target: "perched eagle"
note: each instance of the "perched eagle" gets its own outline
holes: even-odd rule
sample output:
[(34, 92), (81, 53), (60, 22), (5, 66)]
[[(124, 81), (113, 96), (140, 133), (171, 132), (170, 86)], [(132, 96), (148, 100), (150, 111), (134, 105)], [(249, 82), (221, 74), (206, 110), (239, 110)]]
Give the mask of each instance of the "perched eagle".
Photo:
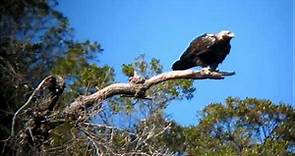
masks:
[(234, 33), (233, 33), (229, 31), (221, 31), (221, 32), (214, 34), (204, 34), (198, 37), (190, 43), (189, 47), (186, 50), (182, 55), (179, 60), (174, 63), (172, 67), (173, 70), (183, 70), (191, 68), (196, 66), (207, 67), (211, 70), (215, 71), (218, 66), (218, 64), (222, 62), (230, 51), (231, 46), (230, 45), (230, 40), (234, 37)]

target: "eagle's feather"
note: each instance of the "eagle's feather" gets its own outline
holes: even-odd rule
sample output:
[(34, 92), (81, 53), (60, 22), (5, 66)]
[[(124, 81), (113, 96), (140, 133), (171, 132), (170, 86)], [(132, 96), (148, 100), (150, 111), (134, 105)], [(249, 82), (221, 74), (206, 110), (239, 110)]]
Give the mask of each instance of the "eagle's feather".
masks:
[(223, 61), (230, 50), (230, 41), (234, 34), (228, 31), (222, 31), (218, 33), (213, 35), (214, 34), (204, 34), (198, 37), (190, 43), (189, 47), (186, 50), (182, 55), (179, 60), (174, 63), (172, 67), (173, 70), (183, 70), (198, 66), (204, 67), (209, 66), (212, 70), (216, 70), (218, 64), (222, 62)]

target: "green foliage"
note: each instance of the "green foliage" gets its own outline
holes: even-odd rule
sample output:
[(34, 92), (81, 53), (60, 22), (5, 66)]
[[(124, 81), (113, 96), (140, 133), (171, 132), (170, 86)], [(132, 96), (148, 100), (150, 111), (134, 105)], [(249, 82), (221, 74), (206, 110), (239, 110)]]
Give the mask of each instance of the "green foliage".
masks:
[(130, 77), (134, 75), (134, 69), (132, 64), (123, 64), (122, 67), (122, 71), (126, 76)]
[(181, 153), (185, 150), (185, 136), (183, 127), (182, 127), (175, 122), (176, 121), (171, 121), (171, 128), (162, 135), (158, 142), (161, 142), (162, 140), (162, 144), (166, 145), (170, 149), (173, 151)]
[[(37, 85), (44, 77), (50, 74), (62, 75), (66, 80), (67, 87), (64, 95), (59, 102), (58, 106), (64, 106), (80, 94), (87, 95), (109, 84), (113, 81), (114, 72), (112, 68), (108, 66), (99, 66), (92, 63), (97, 62), (98, 55), (102, 50), (100, 45), (96, 42), (84, 41), (86, 42), (73, 41), (72, 36), (73, 30), (69, 25), (68, 19), (55, 9), (58, 1), (52, 0), (3, 0), (0, 5), (0, 70), (2, 71), (0, 75), (0, 99), (1, 103), (0, 107), (1, 111), (0, 121), (1, 139), (7, 139), (10, 133), (11, 123), (13, 113), (24, 103)], [(52, 129), (52, 133), (59, 134), (61, 129), (63, 137), (58, 137), (52, 134), (52, 147), (71, 143), (71, 147), (80, 147), (82, 144), (81, 140), (75, 140), (72, 135), (66, 135), (71, 131), (72, 127), (63, 125), (63, 128)], [(23, 128), (23, 123), (26, 122), (24, 118), (18, 118), (17, 121), (18, 128)], [(34, 103), (41, 106), (43, 100), (37, 100), (33, 99)], [(81, 133), (77, 131), (77, 136), (82, 138)], [(1, 142), (0, 148), (3, 146)]]
[(46, 155), (72, 155), (76, 156), (83, 155), (90, 155), (90, 154), (92, 150), (90, 149), (89, 148), (89, 144), (85, 137), (81, 135), (80, 131), (72, 124), (66, 123), (64, 123), (55, 128), (50, 134), (50, 138), (48, 142), (50, 143), (46, 144), (45, 143)]
[(94, 92), (103, 87), (104, 87), (114, 81), (114, 70), (110, 67), (106, 65), (101, 67), (90, 63), (92, 61), (96, 61), (97, 56), (95, 55), (102, 51), (101, 50), (100, 45), (95, 42), (91, 43), (89, 40), (83, 43), (74, 43), (69, 46), (67, 53), (63, 56), (58, 58), (55, 64), (54, 64), (52, 72), (54, 74), (63, 76), (67, 80), (68, 84), (66, 91), (67, 91), (67, 97), (65, 97), (64, 102), (68, 102), (72, 100), (79, 95), (87, 95)]
[(294, 109), (290, 106), (282, 104), (277, 105), (268, 100), (261, 100), (253, 98), (247, 98), (243, 100), (242, 99), (228, 97), (225, 104), (215, 103), (209, 105), (203, 109), (202, 114), (203, 114), (198, 125), (191, 127), (185, 128), (185, 134), (187, 145), (187, 151), (194, 155), (205, 154), (212, 155), (216, 154), (225, 155), (270, 155), (271, 153), (275, 155), (285, 155), (292, 149), (294, 149), (294, 133), (287, 133), (294, 131), (294, 120), (290, 120), (294, 114)]
[(0, 138), (3, 139), (8, 138), (12, 114), (12, 113), (23, 104), (34, 87), (46, 76), (50, 73), (57, 56), (64, 54), (70, 40), (72, 29), (69, 27), (67, 19), (59, 12), (54, 9), (57, 4), (56, 0), (47, 0), (43, 1), (37, 0), (2, 0), (0, 6), (0, 68), (1, 72), (0, 77), (0, 97), (1, 103), (0, 108), (3, 113), (0, 118), (1, 123), (0, 127), (3, 133)]

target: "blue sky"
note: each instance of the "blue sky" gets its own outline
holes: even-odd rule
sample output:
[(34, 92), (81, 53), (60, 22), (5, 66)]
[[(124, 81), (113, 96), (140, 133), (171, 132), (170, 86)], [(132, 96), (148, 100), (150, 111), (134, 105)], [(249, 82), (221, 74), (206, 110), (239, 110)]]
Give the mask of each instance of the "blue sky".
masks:
[(235, 71), (237, 75), (221, 80), (209, 80), (195, 81), (194, 85), (197, 89), (193, 100), (173, 101), (167, 109), (167, 113), (178, 122), (184, 125), (189, 125), (197, 122), (196, 113), (211, 102), (223, 102), (227, 96), (252, 97), (270, 99), (276, 102), (295, 103), (294, 94), (294, 81), (293, 24), (294, 16), (292, 0), (196, 0), (148, 0), (144, 1), (136, 0), (123, 1), (119, 0), (62, 0), (57, 8), (68, 17), (72, 26), (75, 30), (75, 39), (98, 41), (105, 51), (99, 57), (101, 65), (106, 64), (113, 66), (116, 71), (117, 81), (126, 82), (127, 80), (120, 72), (120, 65), (132, 62), (134, 58), (144, 53), (148, 59), (155, 57), (161, 60), (165, 71), (169, 71), (172, 63), (179, 57), (193, 39), (199, 35), (206, 32), (214, 33), (224, 29), (233, 31), (237, 37), (231, 41), (232, 48), (230, 54), (218, 69), (225, 71)]

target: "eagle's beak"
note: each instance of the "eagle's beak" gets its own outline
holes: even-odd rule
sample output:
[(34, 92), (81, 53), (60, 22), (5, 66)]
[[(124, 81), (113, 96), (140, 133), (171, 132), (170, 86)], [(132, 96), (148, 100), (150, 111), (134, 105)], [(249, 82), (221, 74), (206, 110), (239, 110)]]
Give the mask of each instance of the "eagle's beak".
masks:
[(234, 38), (235, 36), (235, 34), (231, 32), (232, 33), (228, 34), (229, 37)]

